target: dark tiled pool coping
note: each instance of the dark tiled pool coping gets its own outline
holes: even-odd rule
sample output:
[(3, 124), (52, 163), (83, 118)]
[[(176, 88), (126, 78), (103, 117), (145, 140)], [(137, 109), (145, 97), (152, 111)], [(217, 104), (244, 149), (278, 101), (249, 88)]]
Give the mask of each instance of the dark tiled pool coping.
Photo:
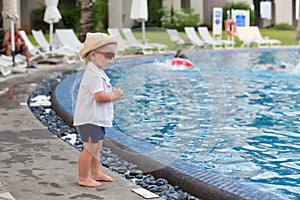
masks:
[[(203, 199), (210, 199), (215, 200), (228, 199), (232, 200), (239, 199), (268, 200), (280, 200), (281, 198), (269, 193), (264, 192), (250, 187), (237, 181), (209, 171), (207, 171), (195, 165), (178, 159), (168, 155), (154, 148), (153, 145), (139, 141), (127, 135), (112, 128), (108, 128), (107, 131), (107, 136), (104, 145), (129, 162), (137, 164), (139, 168), (145, 172), (148, 172), (157, 177), (166, 178), (171, 184), (180, 186), (185, 191), (193, 195)], [(60, 83), (52, 93), (52, 107), (68, 124), (72, 126), (73, 117), (72, 114), (72, 110), (68, 110), (70, 102), (72, 102), (70, 86), (74, 83), (76, 77), (76, 73), (69, 76)], [(140, 64), (151, 63), (157, 60), (163, 60), (168, 57), (164, 56), (141, 59), (136, 59), (117, 63), (110, 67), (116, 67)]]

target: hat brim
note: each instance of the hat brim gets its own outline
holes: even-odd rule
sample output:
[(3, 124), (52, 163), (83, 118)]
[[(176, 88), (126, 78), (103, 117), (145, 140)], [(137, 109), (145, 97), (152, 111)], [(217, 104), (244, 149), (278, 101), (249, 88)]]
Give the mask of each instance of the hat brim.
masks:
[(88, 54), (89, 53), (93, 50), (110, 44), (114, 44), (116, 45), (118, 44), (116, 40), (112, 37), (109, 37), (104, 40), (100, 38), (100, 39), (84, 43), (84, 45), (80, 51), (79, 53), (82, 59), (85, 59)]

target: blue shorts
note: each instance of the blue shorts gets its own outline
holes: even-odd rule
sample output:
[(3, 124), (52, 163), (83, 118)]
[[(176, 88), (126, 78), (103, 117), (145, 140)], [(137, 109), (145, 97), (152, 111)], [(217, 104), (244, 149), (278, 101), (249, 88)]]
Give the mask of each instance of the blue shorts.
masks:
[(76, 127), (77, 131), (80, 135), (82, 142), (89, 142), (89, 137), (91, 137), (91, 141), (94, 143), (98, 143), (99, 140), (103, 140), (105, 135), (105, 128), (103, 127), (92, 124), (84, 124)]

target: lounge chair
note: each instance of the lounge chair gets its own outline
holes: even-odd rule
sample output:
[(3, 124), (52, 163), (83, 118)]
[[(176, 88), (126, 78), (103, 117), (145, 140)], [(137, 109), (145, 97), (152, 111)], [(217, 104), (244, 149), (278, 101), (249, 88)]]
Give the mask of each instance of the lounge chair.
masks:
[[(13, 61), (12, 56), (8, 56), (1, 54), (0, 55), (0, 69), (1, 73), (3, 76), (7, 76), (12, 73), (23, 73), (27, 72), (26, 66), (27, 66), (26, 58), (25, 56), (20, 54), (16, 54), (14, 57), (14, 64)], [(27, 46), (28, 47), (31, 54), (35, 52), (32, 51), (35, 51), (35, 48), (28, 38), (26, 34), (23, 30), (21, 30), (19, 31)], [(30, 57), (30, 60), (33, 60), (40, 56), (37, 51), (37, 54)]]
[(7, 66), (4, 66), (0, 65), (0, 71), (1, 73), (4, 77), (10, 75), (12, 72), (11, 68)]
[(55, 55), (62, 55), (67, 63), (72, 63), (79, 59), (79, 55), (78, 52), (76, 52), (68, 47), (59, 47), (53, 46), (51, 52), (50, 49), (50, 45), (46, 39), (42, 31), (43, 30), (33, 30), (31, 31), (32, 33), (34, 38), (38, 44), (40, 48), (40, 51), (42, 51), (42, 53), (50, 55), (50, 56)]
[(200, 39), (196, 32), (194, 27), (184, 27), (185, 32), (190, 41), (192, 42), (193, 46), (193, 47), (204, 48), (206, 44), (205, 43), (202, 39)]
[(181, 38), (177, 30), (175, 29), (166, 29), (167, 35), (169, 36), (170, 40), (176, 44), (176, 47), (174, 48), (180, 47), (178, 48), (182, 47), (183, 48), (187, 46), (192, 46), (192, 43), (188, 42), (187, 42)]
[(247, 27), (237, 27), (236, 36), (243, 42), (241, 46), (242, 47), (246, 46), (249, 47), (250, 47), (251, 44), (255, 44), (256, 45), (260, 48), (265, 47), (272, 47), (279, 46), (281, 45), (281, 41), (274, 39), (269, 39), (269, 37), (262, 37), (258, 27), (256, 26), (251, 26)]
[(73, 29), (56, 29), (55, 32), (55, 38), (59, 39), (58, 40), (59, 46), (69, 47), (75, 51), (77, 52), (82, 48), (83, 44), (83, 43), (80, 42), (75, 33)]
[(0, 56), (0, 71), (3, 76), (7, 76), (11, 74), (12, 73), (24, 73), (27, 71), (26, 68), (27, 64), (25, 60), (26, 59), (22, 57), (24, 56), (19, 55), (16, 55), (15, 58), (15, 66), (13, 66), (12, 58), (11, 56), (1, 55)]
[(115, 37), (115, 38), (118, 42), (118, 50), (123, 51), (135, 51), (133, 52), (139, 51), (145, 55), (153, 54), (153, 50), (155, 49), (153, 46), (141, 44), (131, 44), (123, 38), (118, 28), (107, 28), (109, 35)]
[(38, 58), (43, 58), (47, 55), (45, 55), (40, 51), (38, 47), (34, 46), (30, 40), (29, 39), (25, 31), (23, 30), (19, 30), (20, 34), (24, 40), (26, 45), (27, 45), (29, 51), (31, 55), (30, 60), (33, 61), (31, 60), (36, 60)]
[(233, 42), (235, 41), (227, 40), (221, 40), (215, 39), (211, 36), (207, 27), (198, 27), (198, 31), (201, 37), (204, 41), (206, 43), (210, 45), (215, 49), (219, 49), (223, 47), (223, 44), (225, 48), (233, 48), (235, 43)]
[(38, 44), (39, 46), (42, 50), (43, 51), (47, 52), (50, 51), (50, 45), (46, 39), (42, 31), (43, 30), (31, 30), (31, 32), (35, 40)]
[(125, 51), (129, 49), (129, 47), (126, 43), (126, 42), (122, 37), (120, 33), (118, 28), (108, 28), (107, 30), (109, 35), (114, 37), (118, 42), (118, 50), (121, 51)]
[(166, 49), (169, 47), (167, 45), (159, 43), (151, 43), (143, 44), (137, 40), (132, 31), (130, 28), (122, 28), (122, 31), (126, 39), (128, 40), (129, 44), (134, 45), (148, 45), (153, 47), (158, 50), (159, 53), (166, 53)]
[(11, 70), (12, 64), (13, 63), (7, 60), (3, 59), (0, 57), (0, 71), (1, 73), (4, 77), (10, 75), (12, 72), (12, 68)]

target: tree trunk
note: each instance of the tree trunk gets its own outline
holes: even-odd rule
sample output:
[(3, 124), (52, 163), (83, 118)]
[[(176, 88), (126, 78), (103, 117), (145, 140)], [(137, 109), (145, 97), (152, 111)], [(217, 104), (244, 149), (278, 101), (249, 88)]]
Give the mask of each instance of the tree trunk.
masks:
[(81, 14), (80, 21), (79, 36), (79, 40), (82, 42), (84, 42), (85, 38), (87, 32), (92, 32), (93, 30), (92, 12), (92, 0), (81, 0)]
[(299, 5), (299, 10), (298, 14), (299, 12), (298, 16), (297, 29), (297, 33), (296, 38), (299, 43), (300, 39), (300, 2)]
[(254, 25), (260, 27), (260, 16), (261, 18), (260, 13), (260, 4), (261, 0), (254, 0), (253, 3), (254, 3), (255, 13)]

